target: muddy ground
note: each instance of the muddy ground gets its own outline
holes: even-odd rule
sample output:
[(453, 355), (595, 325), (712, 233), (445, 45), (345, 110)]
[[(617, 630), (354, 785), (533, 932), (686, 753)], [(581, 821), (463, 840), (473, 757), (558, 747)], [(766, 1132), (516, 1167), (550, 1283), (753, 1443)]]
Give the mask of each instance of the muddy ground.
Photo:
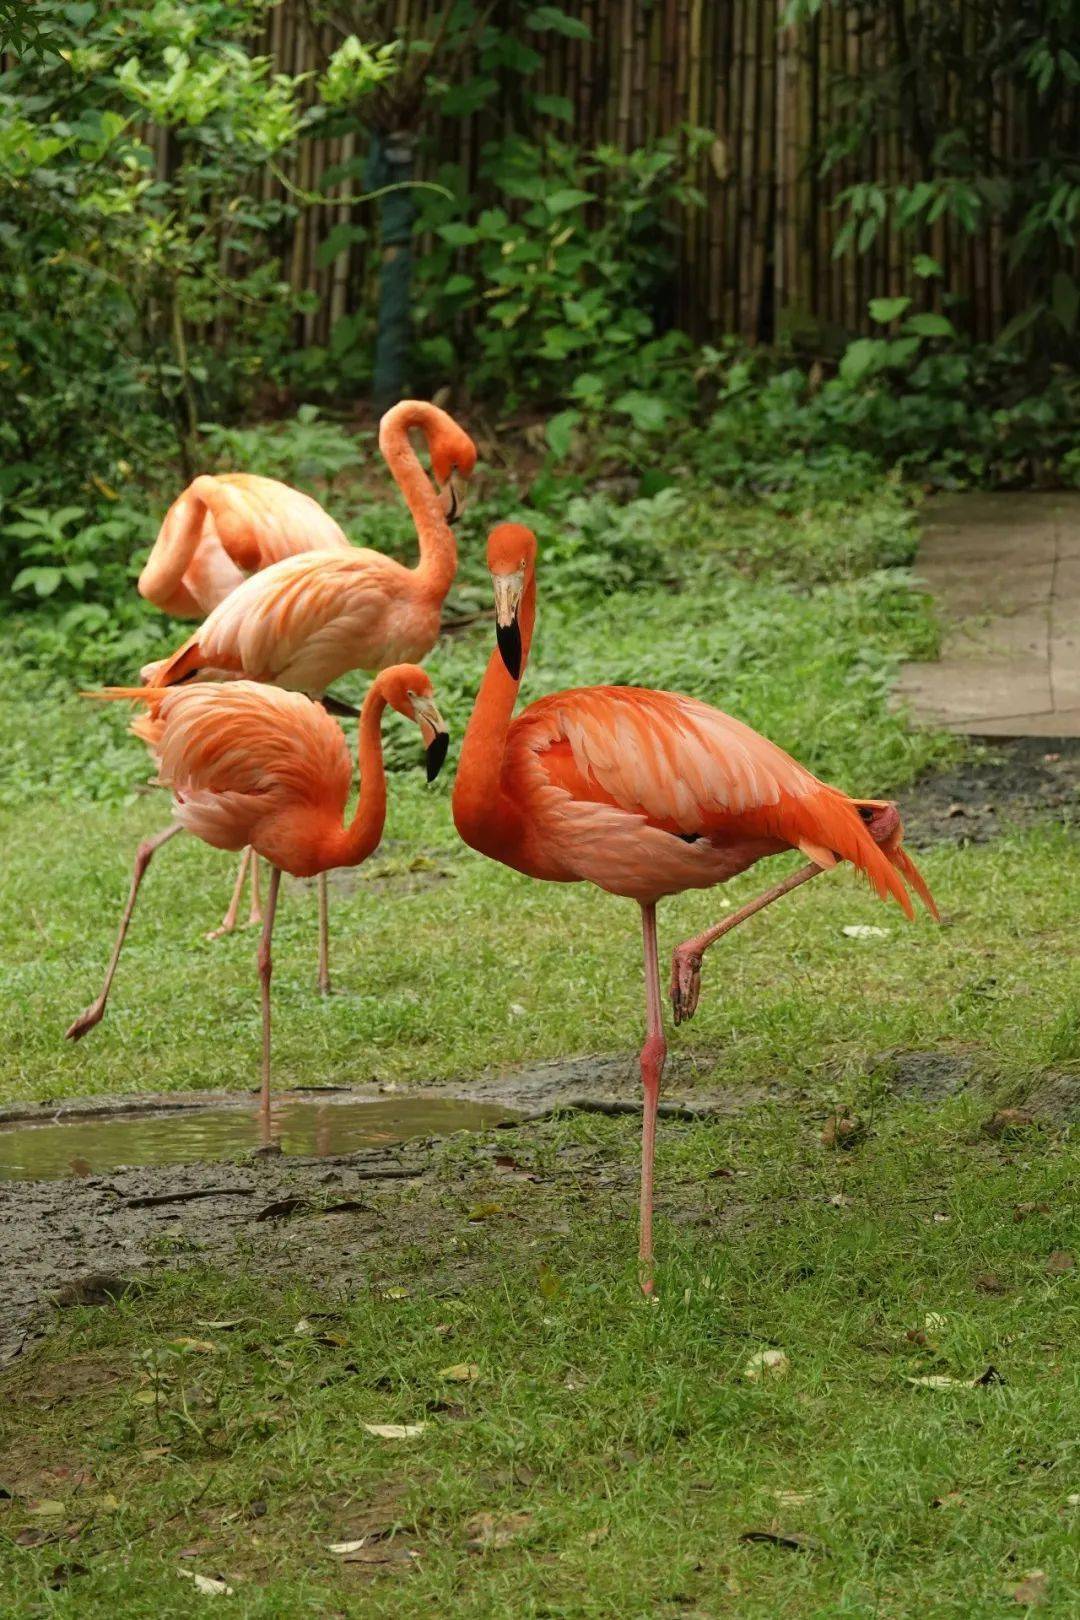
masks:
[[(531, 1198), (522, 1241), (556, 1233), (575, 1197), (609, 1198), (613, 1219), (634, 1221), (636, 1168), (604, 1161), (595, 1149), (564, 1140), (556, 1119), (567, 1110), (638, 1112), (640, 1096), (633, 1057), (585, 1057), (443, 1088), (431, 1094), (500, 1104), (516, 1116), (511, 1128), (477, 1139), (474, 1151), (454, 1154), (439, 1139), (421, 1139), (333, 1158), (250, 1157), (240, 1162), (132, 1169), (62, 1181), (0, 1183), (0, 1363), (14, 1359), (47, 1328), (52, 1312), (73, 1304), (106, 1304), (162, 1269), (235, 1256), (267, 1273), (303, 1274), (345, 1287), (378, 1278), (379, 1255), (389, 1239), (399, 1246), (404, 1228), (431, 1251), (434, 1267), (459, 1272), (468, 1268), (468, 1244), (458, 1241), (474, 1210), (532, 1187), (549, 1195)], [(1042, 821), (1075, 821), (1080, 803), (1080, 743), (1022, 740), (925, 779), (903, 797), (903, 813), (913, 844), (988, 840), (1006, 828)], [(821, 1102), (777, 1082), (729, 1095), (695, 1088), (693, 1058), (672, 1063), (664, 1108), (669, 1130), (688, 1129), (695, 1120), (727, 1116), (774, 1099), (819, 1120)], [(933, 1105), (980, 1081), (976, 1064), (964, 1058), (932, 1052), (884, 1053), (881, 1072), (893, 1097)], [(660, 1187), (660, 1207), (670, 1219), (715, 1225), (738, 1216), (737, 1196), (725, 1198), (720, 1215), (712, 1179), (690, 1186)], [(1028, 1102), (1033, 1112), (1059, 1124), (1080, 1121), (1080, 1079), (1055, 1074), (1042, 1079)], [(137, 1103), (99, 1098), (49, 1109), (49, 1118), (132, 1111)], [(146, 1110), (237, 1101), (204, 1094), (143, 1100)], [(0, 1110), (0, 1122), (43, 1117), (40, 1104)], [(545, 1162), (542, 1176), (523, 1167), (536, 1154)]]

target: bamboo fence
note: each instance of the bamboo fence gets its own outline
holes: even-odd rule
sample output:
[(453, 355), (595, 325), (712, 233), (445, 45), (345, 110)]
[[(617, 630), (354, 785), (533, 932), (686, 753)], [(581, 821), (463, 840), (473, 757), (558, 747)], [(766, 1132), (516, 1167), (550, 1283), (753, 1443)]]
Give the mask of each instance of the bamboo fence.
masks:
[[(877, 133), (863, 151), (822, 172), (818, 142), (835, 117), (846, 77), (887, 66), (891, 47), (884, 7), (836, 0), (808, 24), (783, 26), (784, 0), (563, 0), (563, 10), (589, 26), (588, 40), (530, 31), (524, 40), (544, 55), (533, 88), (569, 99), (573, 121), (538, 125), (587, 149), (607, 142), (625, 150), (690, 126), (711, 132), (693, 166), (692, 178), (705, 196), (704, 208), (688, 208), (676, 219), (674, 320), (699, 339), (734, 334), (753, 344), (786, 335), (808, 344), (829, 346), (869, 326), (868, 300), (910, 291), (912, 253), (927, 250), (942, 263), (952, 319), (986, 339), (1028, 303), (1029, 289), (1004, 265), (1002, 219), (975, 237), (941, 219), (917, 242), (884, 225), (866, 252), (834, 255), (841, 192), (855, 181), (913, 182), (919, 178), (918, 159), (897, 130)], [(301, 207), (282, 251), (283, 273), (295, 291), (318, 295), (296, 335), (305, 342), (326, 342), (339, 318), (360, 305), (373, 276), (377, 249), (372, 211), (343, 201), (339, 207)], [(447, 161), (462, 165), (467, 188), (474, 190), (483, 144), (513, 125), (513, 90), (469, 118), (434, 118), (423, 130), (420, 172)], [(303, 0), (281, 0), (254, 45), (285, 72), (316, 74), (339, 41), (330, 28), (312, 29)], [(1014, 163), (1030, 150), (1035, 103), (1008, 83), (987, 102), (986, 133), (991, 157)], [(343, 195), (361, 189), (358, 176), (327, 189), (320, 180), (326, 171), (359, 155), (356, 135), (307, 141), (285, 169), (294, 187)], [(423, 33), (444, 10), (445, 0), (383, 0), (381, 38)], [(371, 233), (328, 262), (320, 250), (333, 226), (352, 221)], [(946, 110), (963, 88), (946, 80), (931, 89)], [(264, 198), (285, 194), (281, 183), (268, 170), (260, 182)], [(967, 27), (980, 14), (968, 0), (955, 0)], [(1067, 113), (1073, 137), (1080, 122), (1080, 94)], [(159, 137), (158, 164), (169, 164), (168, 142)], [(927, 303), (941, 294), (936, 282), (924, 289)]]

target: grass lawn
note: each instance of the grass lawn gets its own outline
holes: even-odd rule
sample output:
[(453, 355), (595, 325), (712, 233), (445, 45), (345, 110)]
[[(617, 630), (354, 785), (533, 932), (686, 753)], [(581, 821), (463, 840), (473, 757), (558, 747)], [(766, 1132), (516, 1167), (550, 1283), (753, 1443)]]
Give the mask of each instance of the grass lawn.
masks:
[[(698, 1059), (693, 1081), (747, 1092), (779, 1079), (793, 1099), (706, 1124), (663, 1123), (659, 1151), (659, 1299), (647, 1306), (634, 1287), (636, 1123), (578, 1115), (497, 1136), (454, 1139), (431, 1151), (430, 1173), (317, 1226), (316, 1247), (284, 1221), (272, 1278), (256, 1258), (223, 1274), (173, 1241), (186, 1266), (110, 1309), (64, 1311), (45, 1342), (2, 1376), (0, 1612), (14, 1616), (190, 1616), (208, 1603), (246, 1619), (301, 1616), (957, 1616), (1075, 1613), (1080, 1602), (1075, 1271), (1054, 1253), (1077, 1248), (1069, 1135), (1051, 1126), (992, 1141), (978, 1128), (994, 1105), (1019, 1101), (1041, 1074), (1080, 1062), (1080, 968), (1071, 947), (1080, 864), (1074, 834), (1048, 823), (975, 848), (936, 847), (919, 855), (946, 924), (908, 923), (841, 869), (777, 906), (708, 956), (699, 1015), (670, 1044)], [(205, 943), (227, 900), (234, 863), (186, 838), (166, 847), (150, 872), (105, 1023), (74, 1048), (61, 1031), (97, 988), (138, 837), (165, 824), (163, 800), (130, 793), (147, 769), (116, 714), (91, 709), (27, 667), (25, 636), (10, 645), (2, 748), (0, 1099), (254, 1085), (259, 1047), (254, 935)], [(428, 792), (413, 769), (394, 774), (386, 841), (368, 866), (333, 883), (331, 999), (315, 996), (315, 891), (288, 883), (274, 941), (277, 1084), (468, 1077), (489, 1066), (637, 1047), (643, 1020), (636, 908), (584, 888), (538, 885), (486, 863), (455, 842), (445, 782)], [(602, 677), (691, 690), (755, 722), (824, 775), (863, 795), (897, 791), (953, 744), (908, 730), (885, 706), (892, 662), (933, 646), (933, 621), (900, 572), (907, 521), (890, 493), (847, 514), (824, 569), (826, 522), (745, 517), (742, 544), (711, 550), (683, 513), (660, 538), (688, 550), (672, 589), (574, 590), (575, 552), (555, 555), (529, 691)], [(887, 1053), (914, 1049), (968, 1060), (969, 1087), (934, 1108), (889, 1093)], [(458, 738), (490, 635), (486, 621), (439, 647), (431, 671)], [(718, 891), (661, 907), (662, 944), (669, 948), (771, 880), (782, 862)], [(841, 1102), (872, 1124), (848, 1153), (821, 1146), (821, 1122)], [(768, 1347), (785, 1351), (787, 1375), (748, 1379), (749, 1358)], [(178, 1570), (226, 1579), (232, 1595), (201, 1594)], [(364, 1424), (423, 1424), (410, 1439), (381, 1438)], [(850, 939), (851, 922), (885, 928), (886, 938)], [(414, 737), (393, 740), (395, 763), (412, 759)]]

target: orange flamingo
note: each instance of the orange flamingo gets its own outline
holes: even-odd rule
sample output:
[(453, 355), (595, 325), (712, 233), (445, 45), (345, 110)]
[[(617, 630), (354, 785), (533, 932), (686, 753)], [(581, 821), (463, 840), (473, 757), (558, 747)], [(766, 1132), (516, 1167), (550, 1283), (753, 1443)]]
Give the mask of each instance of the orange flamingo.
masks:
[[(278, 480), (252, 474), (199, 475), (169, 508), (137, 584), (141, 596), (172, 616), (203, 618), (249, 575), (289, 556), (312, 551), (352, 552), (351, 543), (334, 519), (310, 496)], [(251, 865), (251, 903), (248, 926), (261, 923), (258, 864), (245, 849), (229, 906), (221, 924), (205, 936), (214, 941), (235, 929), (246, 873)], [(144, 671), (144, 680), (157, 666), (149, 664)]]
[(334, 519), (311, 497), (278, 480), (252, 474), (199, 475), (170, 506), (137, 584), (141, 595), (164, 612), (177, 617), (203, 618), (249, 575), (292, 555), (310, 551), (351, 552), (351, 543)]
[[(270, 564), (232, 589), (173, 656), (146, 667), (142, 677), (152, 685), (167, 686), (190, 680), (240, 676), (321, 697), (335, 679), (355, 669), (374, 671), (400, 661), (418, 661), (431, 650), (439, 634), (442, 605), (457, 570), (457, 552), (450, 524), (461, 509), (461, 479), (471, 476), (477, 455), (472, 439), (444, 412), (426, 402), (406, 401), (386, 413), (380, 425), (379, 446), (412, 514), (419, 539), (419, 562), (413, 569), (368, 548), (307, 552)], [(436, 492), (407, 437), (410, 427), (423, 428), (428, 438), (432, 470), (441, 488)]]
[[(405, 400), (384, 415), (380, 424), (379, 447), (412, 513), (419, 539), (420, 563), (413, 570), (377, 552), (347, 545), (344, 550), (297, 555), (266, 567), (239, 585), (222, 600), (176, 657), (143, 667), (141, 678), (155, 688), (217, 674), (237, 675), (321, 697), (334, 676), (356, 668), (373, 672), (401, 661), (419, 661), (430, 651), (438, 636), (442, 603), (456, 573), (457, 553), (451, 526), (464, 506), (464, 485), (476, 466), (476, 446), (449, 414), (426, 402)], [(79, 1040), (103, 1018), (128, 916), (125, 912), (101, 992), (65, 1033)], [(324, 872), (319, 875), (319, 989), (329, 993), (327, 884)], [(130, 892), (136, 891), (156, 851), (175, 834), (174, 825), (139, 843)], [(245, 851), (228, 911), (214, 938), (234, 927), (246, 869), (252, 859), (254, 885), (258, 862)], [(437, 490), (425, 473), (408, 437), (413, 427), (425, 434)], [(209, 670), (191, 660), (210, 626), (216, 656)], [(235, 533), (227, 523), (218, 525), (218, 534), (236, 547)], [(257, 537), (249, 533), (249, 545), (257, 550)], [(182, 673), (172, 666), (187, 657)]]
[[(320, 706), (302, 695), (244, 681), (179, 688), (113, 689), (97, 695), (112, 699), (132, 698), (147, 705), (148, 713), (133, 720), (132, 730), (150, 746), (162, 782), (173, 790), (175, 820), (164, 837), (186, 830), (217, 849), (238, 850), (249, 846), (271, 864), (269, 891), (258, 956), (262, 1009), (262, 1112), (268, 1122), (270, 1097), (270, 1016), (271, 942), (282, 871), (306, 878), (336, 867), (360, 865), (379, 845), (385, 820), (386, 782), (381, 742), (381, 721), (387, 704), (418, 725), (426, 748), (428, 780), (438, 775), (449, 743), (427, 673), (411, 663), (384, 669), (371, 684), (359, 718), (360, 792), (352, 819), (343, 825), (353, 774), (352, 759), (340, 727)], [(137, 865), (105, 987), (106, 994), (134, 908), (145, 863)]]
[(535, 620), (535, 536), (523, 526), (503, 523), (488, 538), (488, 563), (495, 592), (497, 640), (466, 731), (453, 796), (454, 823), (466, 844), (528, 876), (559, 882), (586, 881), (639, 902), (643, 926), (647, 1035), (639, 1057), (644, 1092), (639, 1254), (643, 1290), (652, 1291), (653, 1168), (657, 1106), (666, 1053), (657, 952), (656, 905), (663, 896), (722, 883), (769, 855), (798, 847), (810, 863), (675, 953), (672, 994), (676, 1022), (692, 1016), (697, 1000), (701, 956), (715, 938), (843, 858), (862, 870), (883, 900), (891, 894), (911, 917), (906, 878), (936, 915), (928, 888), (902, 846), (902, 829), (895, 805), (853, 799), (817, 779), (777, 746), (736, 719), (689, 697), (641, 688), (597, 687), (565, 691), (541, 698), (512, 719), (522, 671), (528, 658)]

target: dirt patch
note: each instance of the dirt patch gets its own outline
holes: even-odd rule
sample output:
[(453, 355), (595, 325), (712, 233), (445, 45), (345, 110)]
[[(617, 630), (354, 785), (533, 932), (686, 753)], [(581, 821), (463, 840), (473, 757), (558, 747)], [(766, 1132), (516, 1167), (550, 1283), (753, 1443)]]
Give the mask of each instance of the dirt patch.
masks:
[(881, 1064), (888, 1074), (888, 1088), (892, 1095), (930, 1104), (940, 1103), (964, 1089), (973, 1077), (974, 1061), (969, 1055), (917, 1050), (888, 1055)]
[(989, 842), (1008, 829), (1049, 822), (1073, 824), (1080, 820), (1080, 739), (1018, 738), (988, 745), (955, 766), (926, 775), (898, 797), (909, 842), (916, 847), (945, 842), (964, 844)]
[[(527, 1217), (522, 1202), (541, 1182), (555, 1192), (564, 1178), (576, 1186), (584, 1173), (597, 1194), (616, 1188), (622, 1216), (632, 1218), (635, 1167), (599, 1162), (592, 1150), (562, 1139), (552, 1117), (570, 1109), (618, 1114), (641, 1111), (637, 1067), (630, 1058), (593, 1057), (485, 1077), (465, 1087), (431, 1089), (431, 1094), (504, 1104), (524, 1117), (511, 1130), (455, 1139), (422, 1138), (345, 1155), (311, 1158), (253, 1155), (240, 1161), (136, 1168), (57, 1181), (12, 1181), (0, 1185), (0, 1363), (17, 1355), (41, 1330), (48, 1308), (113, 1304), (135, 1286), (151, 1285), (154, 1271), (182, 1266), (194, 1257), (221, 1260), (243, 1250), (245, 1265), (294, 1276), (298, 1271), (343, 1281), (378, 1275), (379, 1258), (406, 1222), (412, 1241), (429, 1250), (435, 1267), (468, 1268), (471, 1243), (446, 1244), (446, 1226), (475, 1235), (489, 1218), (512, 1224)], [(678, 1095), (697, 1068), (692, 1057), (674, 1065), (673, 1086), (661, 1110), (669, 1120), (693, 1121), (730, 1114), (784, 1094), (778, 1086)], [(53, 1116), (79, 1118), (108, 1111), (107, 1101), (53, 1107)], [(548, 1199), (537, 1230), (559, 1230), (562, 1199)], [(127, 1099), (111, 1108), (131, 1113), (139, 1103), (152, 1110), (160, 1099)], [(206, 1105), (206, 1095), (171, 1099), (172, 1106)], [(41, 1109), (8, 1110), (8, 1117), (40, 1117)], [(540, 1204), (532, 1197), (528, 1217), (530, 1233)], [(542, 1174), (527, 1161), (544, 1157)]]

